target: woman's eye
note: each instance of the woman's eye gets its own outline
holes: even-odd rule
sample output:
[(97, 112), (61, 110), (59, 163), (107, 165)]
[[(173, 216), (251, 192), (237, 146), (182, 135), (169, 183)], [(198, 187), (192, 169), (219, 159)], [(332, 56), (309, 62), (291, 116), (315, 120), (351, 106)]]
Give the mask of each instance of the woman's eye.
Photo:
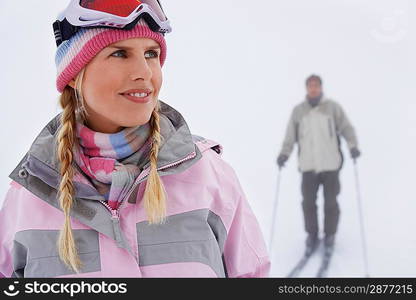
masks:
[(111, 56), (116, 57), (126, 57), (126, 54), (124, 50), (119, 50), (111, 54)]
[(146, 58), (157, 58), (158, 56), (159, 55), (157, 51), (153, 50), (150, 50), (146, 52), (145, 55)]

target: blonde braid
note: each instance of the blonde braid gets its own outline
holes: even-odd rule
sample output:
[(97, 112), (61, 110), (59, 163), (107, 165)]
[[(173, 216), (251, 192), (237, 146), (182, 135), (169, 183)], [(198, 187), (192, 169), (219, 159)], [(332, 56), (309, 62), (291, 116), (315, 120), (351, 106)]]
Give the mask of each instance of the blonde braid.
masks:
[(160, 133), (160, 118), (159, 113), (160, 105), (159, 100), (152, 114), (151, 119), (150, 118), (152, 144), (150, 152), (150, 172), (147, 181), (146, 188), (144, 194), (144, 205), (150, 224), (160, 224), (165, 221), (166, 213), (166, 195), (163, 183), (157, 171), (157, 161), (162, 137)]
[(61, 116), (61, 125), (58, 133), (57, 148), (57, 155), (60, 162), (60, 172), (61, 178), (58, 195), (60, 205), (64, 213), (65, 219), (64, 225), (60, 232), (58, 242), (59, 255), (62, 261), (71, 269), (78, 273), (82, 264), (78, 255), (71, 225), (70, 211), (74, 201), (74, 187), (72, 179), (74, 175), (73, 158), (73, 148), (76, 143), (75, 126), (77, 104), (75, 100), (75, 91), (71, 88), (67, 86), (64, 90), (60, 97), (60, 103), (63, 109)]

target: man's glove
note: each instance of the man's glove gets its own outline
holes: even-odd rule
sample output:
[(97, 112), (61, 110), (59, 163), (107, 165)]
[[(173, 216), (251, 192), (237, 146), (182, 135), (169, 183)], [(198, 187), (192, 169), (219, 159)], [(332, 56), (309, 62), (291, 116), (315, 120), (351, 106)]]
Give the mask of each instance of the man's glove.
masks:
[(354, 160), (358, 158), (361, 154), (362, 153), (358, 150), (359, 149), (355, 147), (351, 149), (350, 152), (352, 159), (354, 159)]
[(280, 154), (282, 155), (279, 155), (277, 159), (277, 163), (279, 167), (279, 168), (283, 167), (287, 160), (288, 160), (288, 156), (284, 154)]

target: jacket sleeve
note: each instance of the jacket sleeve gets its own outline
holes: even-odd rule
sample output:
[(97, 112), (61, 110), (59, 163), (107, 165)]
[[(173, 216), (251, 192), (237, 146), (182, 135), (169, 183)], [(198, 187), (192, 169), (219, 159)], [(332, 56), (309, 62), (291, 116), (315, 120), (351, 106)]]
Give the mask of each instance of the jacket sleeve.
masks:
[(289, 157), (293, 149), (294, 145), (297, 140), (297, 127), (296, 114), (296, 110), (294, 109), (291, 114), (288, 125), (287, 125), (285, 137), (283, 142), (282, 147), (280, 154), (281, 155), (285, 155)]
[(12, 182), (10, 187), (6, 194), (2, 207), (0, 211), (0, 277), (15, 277), (13, 262), (13, 248), (14, 238), (16, 230), (16, 219), (18, 218), (15, 204), (18, 196), (18, 188), (16, 187), (17, 183)]
[(229, 227), (226, 241), (224, 247), (224, 259), (228, 277), (268, 277), (270, 269), (270, 262), (263, 236), (258, 222), (242, 190), (237, 178), (236, 177), (237, 193), (236, 197), (237, 201), (233, 216)]
[(354, 127), (353, 127), (348, 118), (342, 107), (339, 104), (335, 103), (335, 122), (337, 133), (344, 137), (348, 145), (349, 149), (356, 147), (358, 148), (358, 142)]

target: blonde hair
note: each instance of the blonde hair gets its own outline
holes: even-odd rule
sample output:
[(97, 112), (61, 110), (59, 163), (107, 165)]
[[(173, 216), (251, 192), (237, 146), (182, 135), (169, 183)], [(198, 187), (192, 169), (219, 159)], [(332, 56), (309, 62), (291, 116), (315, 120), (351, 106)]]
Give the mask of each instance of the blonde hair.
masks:
[[(58, 134), (57, 145), (57, 156), (60, 163), (60, 171), (61, 179), (58, 192), (59, 203), (63, 211), (65, 218), (63, 228), (61, 229), (57, 243), (60, 259), (71, 269), (78, 273), (82, 267), (82, 263), (79, 257), (71, 225), (70, 212), (76, 200), (74, 196), (75, 192), (73, 181), (73, 177), (75, 172), (74, 165), (74, 150), (78, 143), (76, 135), (76, 127), (77, 115), (81, 116), (81, 120), (85, 120), (88, 116), (82, 92), (82, 82), (85, 70), (84, 68), (78, 75), (75, 80), (75, 89), (67, 85), (61, 94), (59, 101), (63, 111), (61, 115), (61, 122)], [(143, 197), (144, 205), (148, 218), (150, 224), (160, 224), (165, 221), (166, 213), (166, 193), (162, 182), (157, 171), (157, 161), (162, 137), (160, 133), (160, 102), (158, 101), (150, 119), (151, 131), (151, 147), (149, 156), (150, 162), (150, 168), (145, 190)]]

